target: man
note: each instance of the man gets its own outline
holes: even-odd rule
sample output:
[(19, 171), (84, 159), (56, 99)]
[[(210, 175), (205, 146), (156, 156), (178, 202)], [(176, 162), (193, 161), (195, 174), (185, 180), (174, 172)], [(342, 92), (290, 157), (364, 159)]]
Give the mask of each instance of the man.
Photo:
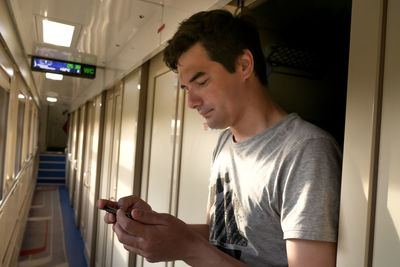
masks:
[[(98, 201), (98, 208), (108, 205), (119, 209), (116, 217), (106, 213), (105, 222), (114, 224), (114, 231), (127, 250), (143, 256), (150, 261), (182, 260), (193, 266), (335, 266), (340, 183), (341, 154), (333, 139), (323, 131), (301, 119), (298, 115), (285, 113), (273, 100), (268, 92), (265, 65), (256, 28), (244, 18), (234, 17), (228, 12), (218, 10), (198, 13), (182, 23), (165, 50), (164, 59), (169, 67), (178, 72), (181, 86), (187, 91), (189, 107), (196, 109), (207, 121), (209, 127), (221, 129), (229, 128), (221, 134), (214, 153), (211, 175), (207, 225), (188, 225), (173, 216), (152, 211), (150, 206), (139, 198), (132, 196), (120, 199), (118, 203), (102, 200)], [(135, 221), (126, 217), (125, 212), (130, 212)]]

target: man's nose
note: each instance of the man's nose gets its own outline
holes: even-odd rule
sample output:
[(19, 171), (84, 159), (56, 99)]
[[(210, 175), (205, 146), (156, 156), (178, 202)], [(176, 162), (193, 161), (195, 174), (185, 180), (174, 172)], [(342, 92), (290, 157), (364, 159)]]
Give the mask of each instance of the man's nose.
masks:
[(189, 108), (195, 109), (201, 105), (201, 101), (202, 101), (200, 96), (199, 96), (194, 92), (192, 90), (188, 90), (187, 93), (187, 103)]

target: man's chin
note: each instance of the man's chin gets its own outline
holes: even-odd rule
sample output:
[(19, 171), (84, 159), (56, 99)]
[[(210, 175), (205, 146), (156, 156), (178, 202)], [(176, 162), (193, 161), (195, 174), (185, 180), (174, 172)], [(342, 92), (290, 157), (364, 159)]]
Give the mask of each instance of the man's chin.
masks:
[(218, 130), (225, 129), (229, 126), (226, 126), (221, 123), (219, 123), (215, 121), (210, 120), (206, 120), (207, 122), (208, 127), (211, 129)]

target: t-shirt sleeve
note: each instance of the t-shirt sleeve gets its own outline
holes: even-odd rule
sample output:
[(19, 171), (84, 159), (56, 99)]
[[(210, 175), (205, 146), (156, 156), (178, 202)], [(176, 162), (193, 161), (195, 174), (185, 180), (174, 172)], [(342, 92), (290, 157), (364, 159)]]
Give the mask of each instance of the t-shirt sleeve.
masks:
[(284, 239), (301, 239), (337, 242), (337, 235), (339, 211), (340, 191), (340, 184), (342, 157), (341, 153), (334, 141), (327, 138), (313, 138), (297, 144), (290, 151), (284, 163), (286, 172), (281, 184), (281, 224), (284, 235)]

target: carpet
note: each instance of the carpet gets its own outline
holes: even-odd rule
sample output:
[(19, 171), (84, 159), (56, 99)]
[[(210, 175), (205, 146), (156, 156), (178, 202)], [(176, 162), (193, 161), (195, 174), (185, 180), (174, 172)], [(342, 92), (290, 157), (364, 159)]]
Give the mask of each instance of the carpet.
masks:
[(47, 267), (65, 267), (69, 266), (65, 245), (63, 220), (60, 205), (60, 199), (58, 186), (41, 185), (36, 187), (28, 217), (22, 245), (18, 262), (18, 266), (23, 267), (38, 266)]

